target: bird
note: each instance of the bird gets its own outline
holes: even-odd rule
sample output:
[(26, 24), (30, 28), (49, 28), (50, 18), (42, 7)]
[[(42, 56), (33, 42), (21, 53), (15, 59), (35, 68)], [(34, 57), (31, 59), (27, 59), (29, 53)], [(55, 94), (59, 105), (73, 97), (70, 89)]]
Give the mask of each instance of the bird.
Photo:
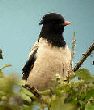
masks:
[(39, 25), (42, 25), (42, 28), (40, 32), (38, 40), (35, 43), (29, 54), (29, 57), (25, 65), (22, 70), (23, 78), (23, 80), (26, 80), (26, 84), (30, 85), (30, 87), (34, 87), (38, 90), (41, 91), (53, 88), (54, 87), (56, 87), (56, 75), (59, 74), (61, 78), (62, 81), (68, 80), (67, 79), (69, 75), (69, 71), (71, 70), (70, 61), (71, 63), (71, 52), (68, 47), (68, 46), (65, 41), (63, 35), (64, 30), (65, 26), (72, 24), (71, 22), (65, 20), (63, 16), (61, 14), (55, 13), (48, 13), (43, 16), (41, 21), (40, 21)]

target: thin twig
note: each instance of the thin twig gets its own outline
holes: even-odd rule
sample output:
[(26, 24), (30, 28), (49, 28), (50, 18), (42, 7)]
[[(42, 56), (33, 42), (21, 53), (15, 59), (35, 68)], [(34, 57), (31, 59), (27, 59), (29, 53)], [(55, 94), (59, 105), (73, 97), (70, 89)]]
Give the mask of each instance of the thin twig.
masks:
[[(50, 94), (51, 94), (51, 90), (48, 90), (39, 92), (36, 88), (32, 87), (29, 86), (31, 85), (26, 84), (25, 86), (21, 86), (25, 88), (32, 93), (33, 93), (34, 97), (30, 97), (30, 98), (32, 102), (36, 100), (37, 97), (38, 101), (40, 100), (40, 103), (44, 105), (47, 105), (48, 107), (49, 108), (50, 107), (49, 103), (45, 101), (46, 102), (43, 101), (42, 96), (48, 95), (47, 96)], [(28, 104), (27, 101), (24, 100), (24, 103), (27, 104)], [(44, 110), (45, 107), (41, 108)], [(49, 110), (49, 109), (48, 109), (48, 110)]]
[(73, 61), (73, 57), (75, 53), (74, 47), (75, 49), (75, 44), (76, 38), (75, 37), (75, 33), (74, 31), (73, 36), (72, 47), (72, 51), (71, 56)]
[(70, 73), (74, 72), (72, 70), (72, 68), (73, 57), (75, 53), (74, 47), (75, 49), (75, 42), (76, 40), (75, 35), (75, 31), (73, 34), (72, 47), (71, 56), (70, 67), (70, 68), (68, 72), (67, 82), (68, 81), (69, 83), (69, 79)]
[(84, 53), (81, 59), (76, 65), (73, 70), (74, 72), (78, 70), (86, 59), (90, 54), (91, 56), (92, 51), (94, 51), (94, 42), (85, 53), (85, 55)]
[(76, 42), (75, 33), (74, 31), (73, 36), (72, 46), (71, 59), (71, 67), (72, 69), (72, 64), (74, 53), (75, 55), (75, 49), (74, 51), (75, 45), (75, 40)]
[(26, 84), (23, 86), (22, 87), (27, 89), (29, 91), (34, 94), (35, 97), (39, 98), (43, 95), (44, 96), (49, 95), (53, 94), (52, 93), (51, 89), (46, 90), (42, 91), (38, 91), (36, 88), (32, 87), (29, 86), (31, 85)]
[(27, 84), (24, 84), (26, 85), (21, 87), (23, 87), (30, 91), (30, 92), (34, 94), (34, 96), (36, 96), (38, 98), (42, 97), (41, 96), (38, 92), (38, 90), (33, 87), (29, 87), (31, 86)]

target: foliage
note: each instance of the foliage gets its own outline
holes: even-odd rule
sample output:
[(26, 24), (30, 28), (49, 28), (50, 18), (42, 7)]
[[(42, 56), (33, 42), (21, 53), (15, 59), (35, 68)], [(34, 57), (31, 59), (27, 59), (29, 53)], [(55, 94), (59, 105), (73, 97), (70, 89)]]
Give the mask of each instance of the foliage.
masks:
[(1, 48), (0, 51), (0, 59), (3, 59), (2, 52)]
[[(92, 76), (91, 75), (87, 69), (80, 69), (74, 73), (72, 73), (66, 82), (62, 82), (60, 77), (57, 73), (56, 77), (57, 85), (56, 87), (51, 89), (51, 90), (42, 91), (38, 91), (34, 90), (33, 92), (30, 92), (30, 90), (26, 88), (24, 88), (25, 83), (26, 82), (22, 80), (21, 82), (18, 78), (18, 77), (13, 74), (4, 76), (2, 69), (12, 65), (10, 65), (6, 64), (5, 66), (0, 69), (0, 110), (94, 110), (94, 77)], [(38, 95), (34, 94), (36, 93), (40, 95)]]

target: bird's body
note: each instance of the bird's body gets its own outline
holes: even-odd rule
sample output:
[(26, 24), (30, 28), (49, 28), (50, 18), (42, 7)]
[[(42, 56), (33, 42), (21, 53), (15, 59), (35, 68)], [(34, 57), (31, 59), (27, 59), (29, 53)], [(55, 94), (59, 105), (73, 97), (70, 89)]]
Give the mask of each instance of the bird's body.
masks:
[[(66, 80), (69, 75), (69, 72), (71, 68), (70, 62), (71, 60), (71, 53), (68, 47), (65, 42), (63, 37), (62, 34), (64, 30), (64, 26), (60, 25), (61, 21), (58, 26), (58, 21), (60, 20), (53, 20), (57, 22), (54, 22), (50, 21), (51, 23), (48, 22), (49, 20), (47, 22), (44, 18), (44, 23), (38, 40), (35, 44), (33, 48), (30, 53), (29, 58), (29, 59), (26, 64), (24, 68), (23, 67), (24, 76), (26, 73), (27, 85), (28, 83), (31, 87), (32, 86), (41, 91), (42, 90), (50, 89), (51, 88), (56, 86), (56, 74), (58, 74), (62, 77), (61, 78), (63, 81)], [(59, 19), (63, 18), (59, 15), (60, 18), (56, 17)], [(64, 23), (64, 20), (62, 20), (62, 23)], [(47, 23), (48, 24), (45, 24), (45, 21)], [(59, 14), (55, 14), (56, 16)], [(51, 15), (50, 18), (48, 17), (49, 19), (51, 18)], [(51, 14), (47, 15), (49, 16), (49, 15)], [(53, 15), (54, 17), (54, 14)], [(53, 18), (51, 19), (52, 20)]]
[(55, 86), (56, 76), (56, 74), (60, 74), (60, 75), (62, 79), (62, 80), (66, 80), (67, 76), (68, 78), (68, 74), (70, 67), (70, 62), (71, 56), (70, 52), (68, 48), (68, 46), (62, 47), (57, 47), (53, 46), (53, 48), (48, 42), (48, 41), (42, 38), (40, 38), (39, 43), (39, 47), (36, 55), (37, 59), (34, 64), (34, 66), (32, 70), (31, 69), (30, 74), (27, 80), (27, 83), (33, 86), (39, 90), (44, 90), (52, 87)]

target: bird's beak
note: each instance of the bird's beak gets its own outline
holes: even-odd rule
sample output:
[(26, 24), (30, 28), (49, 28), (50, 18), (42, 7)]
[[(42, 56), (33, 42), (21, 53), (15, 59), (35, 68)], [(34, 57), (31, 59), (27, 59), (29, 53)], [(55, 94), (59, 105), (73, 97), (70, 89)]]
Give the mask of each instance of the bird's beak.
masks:
[(65, 26), (69, 25), (73, 24), (72, 23), (68, 21), (64, 21), (63, 25)]

